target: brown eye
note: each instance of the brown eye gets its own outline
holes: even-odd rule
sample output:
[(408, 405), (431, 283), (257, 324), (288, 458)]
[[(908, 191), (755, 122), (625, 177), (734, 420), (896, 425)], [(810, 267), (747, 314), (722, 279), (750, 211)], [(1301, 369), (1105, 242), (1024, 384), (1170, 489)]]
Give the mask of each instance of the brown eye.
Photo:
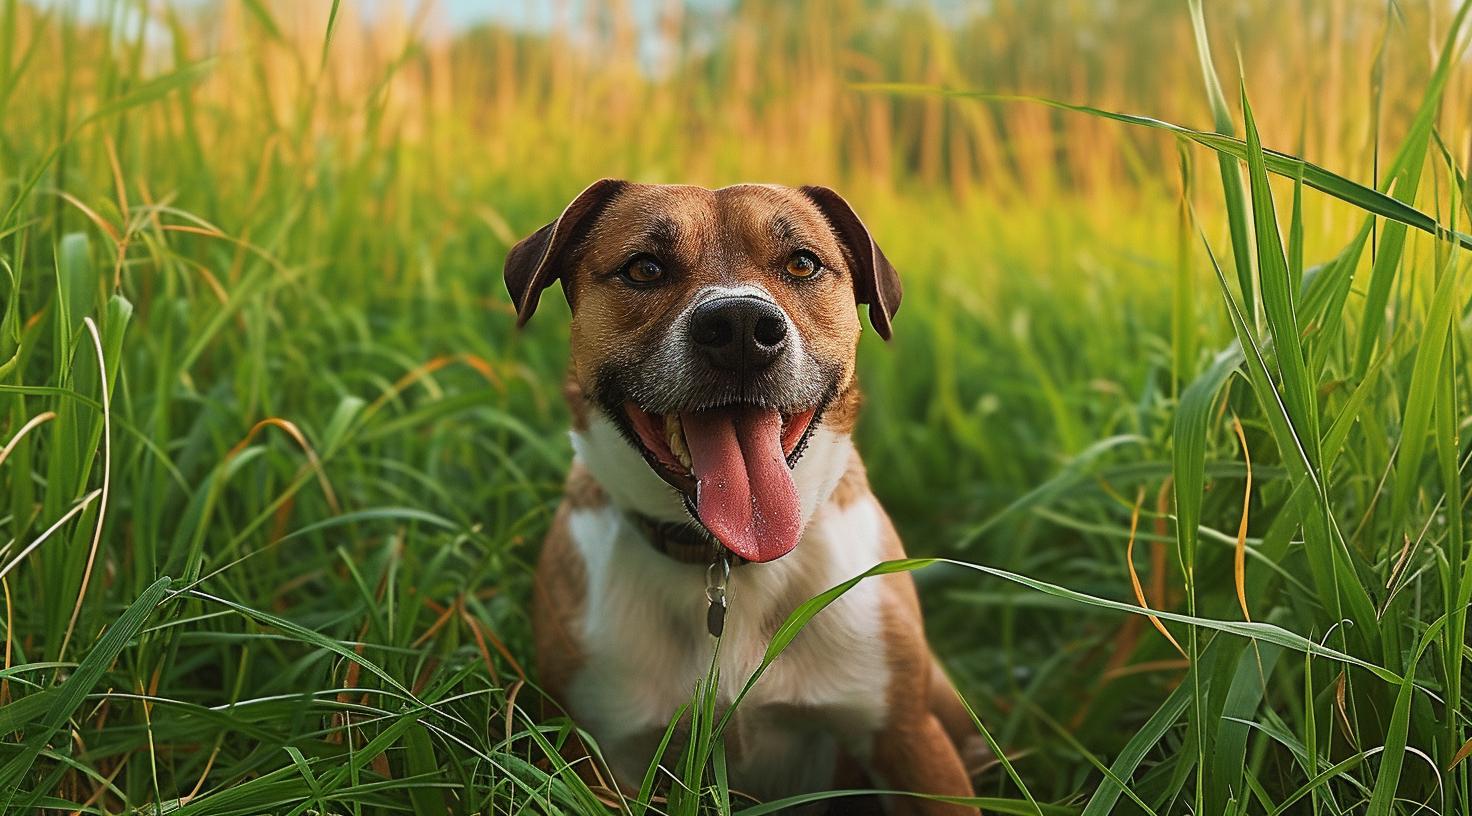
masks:
[(786, 273), (795, 279), (810, 279), (817, 275), (822, 269), (822, 265), (812, 253), (805, 251), (799, 251), (788, 260), (785, 266)]
[(657, 282), (665, 276), (665, 270), (654, 258), (647, 256), (637, 256), (628, 262), (621, 271), (620, 275), (628, 282), (638, 285), (647, 285)]

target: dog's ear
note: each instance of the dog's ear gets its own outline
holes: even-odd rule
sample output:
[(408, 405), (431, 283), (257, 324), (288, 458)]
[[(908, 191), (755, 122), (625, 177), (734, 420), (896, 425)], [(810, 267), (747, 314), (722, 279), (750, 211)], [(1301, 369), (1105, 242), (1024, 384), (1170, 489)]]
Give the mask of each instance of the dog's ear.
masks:
[(617, 179), (602, 179), (587, 187), (570, 203), (556, 220), (544, 226), (512, 247), (505, 260), (504, 275), (506, 285), (517, 314), (517, 327), (524, 325), (536, 308), (542, 291), (564, 275), (569, 254), (591, 227), (600, 212), (627, 183)]
[(899, 307), (902, 293), (898, 272), (888, 260), (856, 213), (843, 197), (831, 189), (821, 186), (803, 186), (799, 190), (816, 204), (824, 214), (854, 262), (852, 272), (856, 302), (869, 305), (870, 322), (881, 337), (887, 341), (891, 336), (891, 322)]

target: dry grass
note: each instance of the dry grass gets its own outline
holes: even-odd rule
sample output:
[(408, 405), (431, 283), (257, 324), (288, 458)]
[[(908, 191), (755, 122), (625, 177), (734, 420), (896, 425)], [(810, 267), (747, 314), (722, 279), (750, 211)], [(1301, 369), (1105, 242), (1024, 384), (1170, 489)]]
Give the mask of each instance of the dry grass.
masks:
[[(551, 319), (517, 335), (498, 275), (503, 252), (596, 176), (717, 184), (745, 179), (843, 187), (906, 277), (906, 303), (891, 346), (864, 341), (862, 375), (869, 398), (859, 444), (912, 552), (970, 562), (918, 572), (935, 644), (1009, 762), (978, 779), (990, 812), (1061, 813), (1464, 813), (1469, 791), (1466, 614), (1472, 580), (1465, 514), (1469, 392), (1466, 251), (1382, 220), (1353, 248), (1367, 218), (1357, 207), (1258, 173), (1256, 150), (1244, 149), (1242, 200), (1224, 196), (1215, 155), (1151, 130), (1031, 103), (855, 89), (873, 81), (1044, 96), (1211, 129), (1187, 3), (992, 2), (974, 14), (902, 3), (557, 4), (550, 30), (447, 30), (435, 10), (361, 16), (353, 4), (112, 2), (87, 18), (10, 0), (0, 6), (0, 375), (0, 566), (6, 639), (0, 685), (0, 799), (8, 808), (100, 812), (529, 812), (594, 810), (600, 797), (561, 765), (554, 747), (574, 724), (540, 715), (526, 620), (530, 567), (569, 456), (559, 392), (566, 334)], [(1401, 175), (1397, 195), (1463, 232), (1472, 213), (1460, 188), (1472, 147), (1472, 62), (1451, 59), (1425, 131), (1414, 127), (1456, 10), (1442, 1), (1252, 2), (1212, 4), (1207, 22), (1226, 98), (1236, 100), (1239, 69), (1263, 142), (1371, 187)], [(708, 771), (718, 740), (665, 760), (692, 788), (653, 800), (661, 812), (732, 812), (748, 806)], [(1262, 239), (1232, 245), (1232, 217)], [(1245, 134), (1244, 107), (1220, 109)]]

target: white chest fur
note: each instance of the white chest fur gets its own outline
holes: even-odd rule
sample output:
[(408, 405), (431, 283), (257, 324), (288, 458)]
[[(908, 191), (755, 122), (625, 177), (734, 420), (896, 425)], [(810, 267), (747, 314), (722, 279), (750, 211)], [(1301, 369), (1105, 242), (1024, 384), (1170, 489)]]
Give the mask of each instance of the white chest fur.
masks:
[[(705, 630), (704, 567), (675, 562), (650, 548), (615, 506), (574, 510), (569, 519), (571, 537), (584, 561), (588, 583), (581, 635), (584, 661), (568, 690), (572, 713), (588, 728), (621, 780), (638, 784), (662, 732), (710, 669), (715, 644)], [(877, 580), (859, 584), (813, 619), (759, 680), (742, 703), (728, 733), (728, 762), (732, 785), (766, 799), (823, 787), (831, 780), (838, 743), (861, 761), (884, 718), (889, 673), (881, 630), (883, 597)], [(759, 665), (773, 631), (800, 603), (880, 562), (882, 523), (872, 498), (864, 497), (841, 509), (816, 499), (803, 537), (794, 552), (772, 563), (742, 565), (732, 572), (729, 589), (730, 607), (720, 648), (718, 701), (728, 704)], [(852, 451), (847, 438), (823, 439), (812, 464), (840, 473)], [(825, 500), (837, 477), (824, 472), (821, 495)]]

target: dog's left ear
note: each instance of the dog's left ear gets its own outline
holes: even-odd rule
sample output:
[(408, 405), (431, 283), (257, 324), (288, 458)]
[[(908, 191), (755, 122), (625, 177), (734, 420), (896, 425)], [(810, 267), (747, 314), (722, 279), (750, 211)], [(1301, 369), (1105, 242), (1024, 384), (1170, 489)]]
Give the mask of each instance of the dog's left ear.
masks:
[(517, 327), (524, 325), (536, 308), (542, 291), (564, 275), (571, 251), (590, 228), (603, 208), (628, 182), (605, 178), (594, 183), (582, 191), (565, 209), (558, 219), (544, 226), (512, 247), (505, 260), (504, 279), (517, 314)]
[(856, 213), (843, 197), (828, 187), (815, 186), (801, 186), (800, 191), (816, 204), (826, 217), (853, 260), (853, 280), (856, 302), (869, 305), (870, 322), (881, 337), (890, 340), (892, 319), (898, 310), (902, 295), (902, 289), (897, 271), (888, 260)]

